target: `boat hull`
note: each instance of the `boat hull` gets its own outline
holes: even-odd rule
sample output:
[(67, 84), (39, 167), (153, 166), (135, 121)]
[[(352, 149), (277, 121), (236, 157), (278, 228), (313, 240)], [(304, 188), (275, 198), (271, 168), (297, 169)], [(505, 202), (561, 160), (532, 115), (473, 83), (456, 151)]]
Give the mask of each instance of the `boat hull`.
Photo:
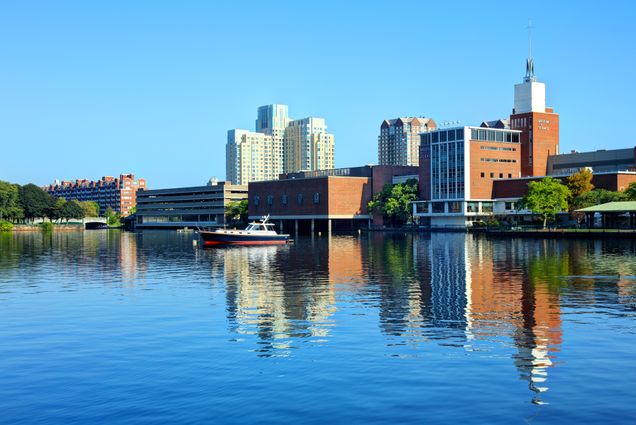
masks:
[(223, 245), (275, 245), (286, 244), (289, 239), (289, 235), (250, 235), (230, 234), (226, 234), (214, 232), (200, 232), (201, 240), (202, 238), (204, 246)]

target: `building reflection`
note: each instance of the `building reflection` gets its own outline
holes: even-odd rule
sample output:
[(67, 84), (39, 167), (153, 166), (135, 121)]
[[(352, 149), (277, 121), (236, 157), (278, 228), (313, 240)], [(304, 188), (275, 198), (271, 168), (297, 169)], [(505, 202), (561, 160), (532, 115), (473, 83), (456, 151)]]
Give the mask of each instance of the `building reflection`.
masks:
[[(487, 352), (512, 350), (509, 355), (520, 379), (526, 382), (534, 403), (544, 404), (544, 394), (549, 388), (549, 372), (557, 363), (563, 340), (562, 307), (569, 297), (576, 297), (576, 305), (602, 303), (612, 308), (634, 310), (634, 286), (632, 278), (636, 264), (621, 264), (623, 250), (613, 253), (611, 242), (512, 240), (493, 241), (482, 237), (464, 234), (396, 235), (372, 233), (359, 237), (318, 238), (291, 246), (218, 249), (214, 252), (222, 263), (226, 284), (227, 312), (231, 330), (238, 334), (257, 335), (259, 356), (286, 355), (306, 341), (326, 341), (330, 339), (338, 301), (347, 297), (347, 308), (360, 308), (359, 314), (378, 314), (379, 326), (393, 352), (417, 349), (430, 342), (472, 351)], [(613, 285), (601, 285), (597, 273), (604, 268), (623, 272), (609, 277)]]
[(329, 239), (315, 240), (311, 248), (290, 246), (250, 247), (235, 247), (215, 250), (223, 258), (228, 319), (230, 324), (230, 330), (239, 334), (253, 334), (259, 337), (259, 354), (265, 356), (285, 356), (305, 338), (320, 340), (327, 338), (333, 325), (332, 316), (335, 311), (335, 279), (344, 274), (348, 267), (361, 268), (350, 255), (341, 262), (329, 256)]
[[(562, 334), (559, 293), (539, 279), (542, 267), (555, 267), (545, 261), (563, 262), (564, 258), (547, 248), (533, 247), (529, 250), (527, 242), (496, 245), (484, 238), (477, 238), (463, 234), (434, 234), (427, 238), (416, 238), (399, 253), (392, 252), (393, 240), (384, 241), (384, 253), (380, 256), (391, 255), (402, 260), (397, 270), (392, 270), (393, 261), (378, 259), (385, 267), (384, 271), (394, 278), (381, 283), (380, 318), (382, 330), (389, 335), (404, 337), (406, 344), (432, 340), (444, 345), (453, 345), (467, 348), (508, 338), (515, 345), (517, 353), (512, 357), (521, 379), (527, 380), (535, 403), (542, 403), (538, 395), (548, 389), (547, 375), (561, 344)], [(534, 261), (536, 273), (526, 273), (525, 260), (529, 254)]]

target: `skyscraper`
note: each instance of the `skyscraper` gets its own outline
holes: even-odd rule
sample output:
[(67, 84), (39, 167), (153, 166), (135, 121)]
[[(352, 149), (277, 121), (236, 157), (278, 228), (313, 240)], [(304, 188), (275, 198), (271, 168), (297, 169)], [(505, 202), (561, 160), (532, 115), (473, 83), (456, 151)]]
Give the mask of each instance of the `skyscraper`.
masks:
[(326, 124), (323, 118), (310, 117), (293, 121), (288, 115), (288, 105), (272, 104), (258, 107), (255, 125), (256, 131), (233, 129), (228, 131), (226, 150), (226, 180), (235, 184), (246, 184), (253, 181), (272, 180), (278, 178), (279, 174), (304, 170), (312, 170), (334, 168), (334, 135), (326, 133)]
[(285, 131), (284, 142), (284, 166), (285, 172), (309, 171), (335, 168), (334, 157), (334, 136), (328, 133), (324, 118), (307, 117), (307, 118), (291, 121)]
[(380, 165), (392, 165), (415, 166), (419, 165), (419, 150), (420, 140), (419, 133), (425, 132), (436, 128), (436, 124), (431, 118), (415, 117), (401, 117), (396, 119), (386, 120), (382, 122), (378, 139), (378, 160)]

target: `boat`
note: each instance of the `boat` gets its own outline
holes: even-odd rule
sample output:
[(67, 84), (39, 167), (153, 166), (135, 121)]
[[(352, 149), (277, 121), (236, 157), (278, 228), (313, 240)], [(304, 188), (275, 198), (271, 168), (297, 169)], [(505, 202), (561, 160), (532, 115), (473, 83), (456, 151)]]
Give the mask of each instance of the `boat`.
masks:
[(274, 224), (269, 222), (269, 215), (262, 217), (260, 221), (251, 222), (244, 230), (228, 229), (205, 230), (199, 229), (198, 232), (203, 242), (204, 246), (221, 245), (270, 245), (285, 244), (289, 242), (289, 234), (278, 234), (274, 229)]

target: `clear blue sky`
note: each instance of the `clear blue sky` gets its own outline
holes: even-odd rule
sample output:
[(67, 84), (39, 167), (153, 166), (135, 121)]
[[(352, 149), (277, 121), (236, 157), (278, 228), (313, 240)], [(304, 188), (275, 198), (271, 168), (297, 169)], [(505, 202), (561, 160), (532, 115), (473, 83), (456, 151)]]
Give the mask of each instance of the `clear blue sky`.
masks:
[(636, 111), (636, 6), (631, 2), (534, 1), (520, 2), (439, 1), (365, 2), (328, 1), (312, 2), (280, 1), (273, 2), (119, 1), (0, 2), (0, 180), (46, 184), (56, 179), (93, 178), (129, 171), (146, 178), (151, 188), (204, 184), (212, 175), (225, 179), (225, 141), (228, 128), (253, 128), (257, 106), (270, 103), (288, 103), (291, 117), (323, 116), (336, 139), (336, 165), (340, 167), (377, 163), (377, 136), (382, 119), (408, 115), (429, 116), (438, 121), (457, 120), (469, 125), (510, 115), (514, 84), (522, 80), (527, 49), (527, 23), (530, 18), (534, 24), (533, 48), (538, 79), (547, 84), (548, 105), (561, 115), (561, 151), (630, 147), (636, 145), (632, 121)]

